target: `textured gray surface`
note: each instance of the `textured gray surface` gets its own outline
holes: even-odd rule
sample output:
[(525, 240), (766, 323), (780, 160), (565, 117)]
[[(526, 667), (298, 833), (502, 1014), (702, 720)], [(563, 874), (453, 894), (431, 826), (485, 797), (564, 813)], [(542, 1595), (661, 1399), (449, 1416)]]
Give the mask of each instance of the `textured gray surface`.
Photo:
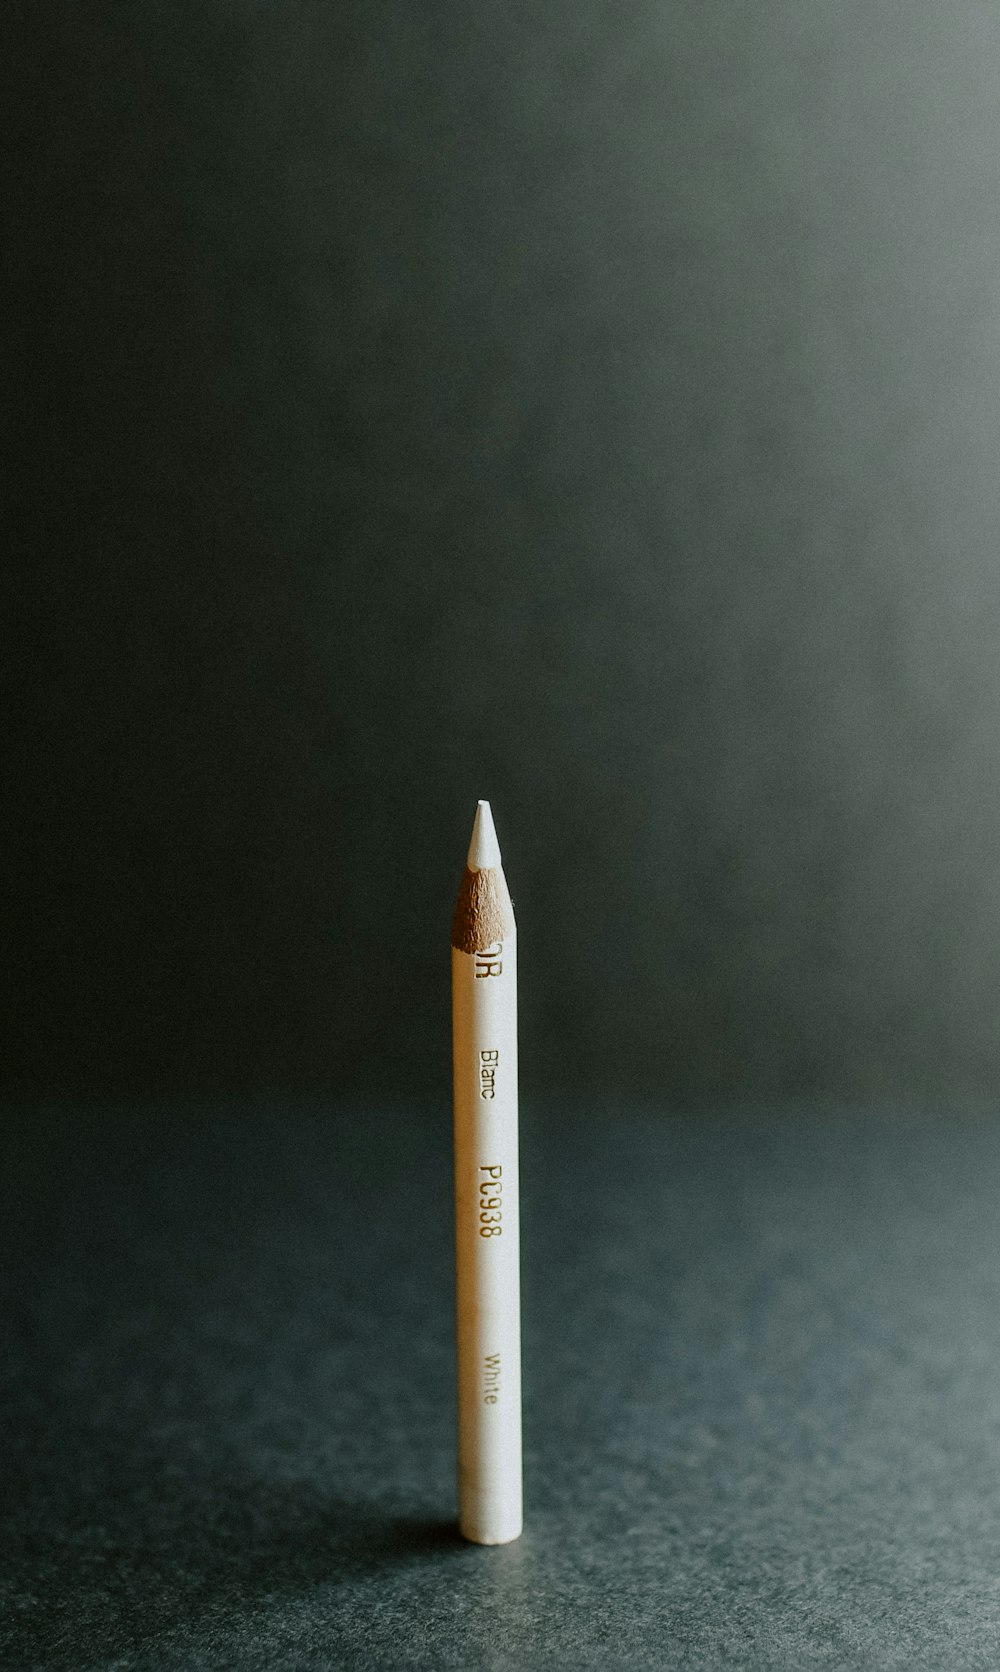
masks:
[(7, 1115), (4, 1219), (20, 1248), (3, 1309), (17, 1344), (5, 1354), (3, 1591), (7, 1665), (56, 1672), (331, 1669), (609, 1667), (994, 1671), (1000, 1656), (1000, 1230), (996, 1212), (1000, 1127), (994, 1117), (858, 1116), (812, 1110), (682, 1119), (655, 1110), (533, 1111), (523, 1132), (527, 1532), (517, 1545), (488, 1551), (462, 1545), (453, 1531), (449, 1114), (427, 1107), (308, 1109), (259, 1105), (250, 1110), (152, 1108), (60, 1119)]
[[(551, 960), (524, 958), (524, 1058), (532, 1083), (659, 1095), (991, 1095), (998, 1078), (1000, 778), (998, 308), (1000, 304), (1000, 8), (983, 0), (491, 0), (270, 0), (134, 0), (128, 7), (48, 0), (11, 11), (6, 61), (17, 124), (5, 241), (25, 347), (0, 392), (16, 443), (6, 507), (16, 514), (5, 712), (18, 724), (0, 908), (10, 939), (3, 1074), (49, 1089), (399, 1086), (431, 1091), (448, 1076), (446, 999), (436, 975), (472, 806), (493, 798), (526, 946), (553, 915), (574, 925), (572, 1000)], [(393, 890), (396, 797), (411, 804), (415, 891)], [(573, 810), (572, 865), (552, 866), (567, 806)], [(379, 1016), (355, 995), (375, 983), (387, 999)]]

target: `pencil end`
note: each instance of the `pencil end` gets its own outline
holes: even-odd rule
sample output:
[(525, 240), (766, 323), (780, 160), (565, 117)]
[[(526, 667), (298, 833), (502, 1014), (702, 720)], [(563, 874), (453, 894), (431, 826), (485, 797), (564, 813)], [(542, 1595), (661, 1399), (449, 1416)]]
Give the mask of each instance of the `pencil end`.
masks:
[(492, 814), (489, 801), (480, 799), (478, 803), (467, 860), (469, 870), (481, 870), (489, 868), (499, 868), (502, 862)]

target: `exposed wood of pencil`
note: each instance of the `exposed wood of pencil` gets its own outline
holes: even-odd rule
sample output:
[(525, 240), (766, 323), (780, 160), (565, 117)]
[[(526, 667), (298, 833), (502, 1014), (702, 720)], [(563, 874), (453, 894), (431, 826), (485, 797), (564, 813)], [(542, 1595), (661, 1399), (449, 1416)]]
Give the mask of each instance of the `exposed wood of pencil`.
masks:
[(466, 953), (474, 953), (508, 937), (513, 928), (513, 912), (509, 894), (502, 869), (491, 867), (475, 870), (466, 865), (460, 887), (452, 927), (452, 947)]

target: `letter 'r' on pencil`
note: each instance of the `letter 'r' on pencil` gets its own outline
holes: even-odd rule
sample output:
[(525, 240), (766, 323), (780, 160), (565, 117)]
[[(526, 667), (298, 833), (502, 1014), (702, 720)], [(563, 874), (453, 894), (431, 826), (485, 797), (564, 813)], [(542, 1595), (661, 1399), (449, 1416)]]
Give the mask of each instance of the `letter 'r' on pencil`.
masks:
[(489, 802), (479, 801), (452, 927), (452, 970), (456, 1235), (459, 1524), (464, 1537), (481, 1544), (502, 1544), (517, 1538), (522, 1530), (518, 1159), (517, 976), (516, 926)]

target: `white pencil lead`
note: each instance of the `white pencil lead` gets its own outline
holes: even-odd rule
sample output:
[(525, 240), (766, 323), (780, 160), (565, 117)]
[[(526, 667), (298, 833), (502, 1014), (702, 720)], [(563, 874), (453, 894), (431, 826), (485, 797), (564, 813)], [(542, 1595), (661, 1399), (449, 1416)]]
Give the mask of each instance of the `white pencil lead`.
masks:
[(502, 864), (499, 846), (489, 801), (480, 799), (478, 803), (467, 860), (469, 870), (481, 870), (489, 868), (499, 868)]

